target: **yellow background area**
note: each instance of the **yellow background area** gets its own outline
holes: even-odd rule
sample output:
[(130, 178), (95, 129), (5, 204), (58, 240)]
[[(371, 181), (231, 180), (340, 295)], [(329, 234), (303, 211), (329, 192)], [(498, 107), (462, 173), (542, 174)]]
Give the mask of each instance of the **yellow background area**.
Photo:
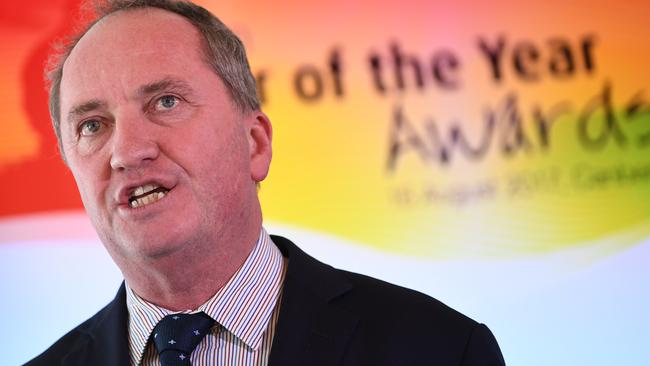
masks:
[[(383, 2), (381, 6), (363, 2), (344, 11), (333, 6), (297, 4), (277, 18), (248, 22), (243, 36), (249, 47), (254, 71), (265, 73), (265, 109), (274, 124), (274, 158), (269, 179), (262, 184), (261, 194), (266, 220), (328, 233), (385, 250), (432, 257), (477, 256), (499, 257), (547, 252), (591, 244), (603, 238), (615, 238), (619, 249), (632, 245), (649, 233), (650, 183), (648, 179), (589, 185), (583, 182), (613, 169), (649, 169), (648, 147), (633, 143), (650, 130), (647, 113), (627, 122), (624, 109), (638, 93), (643, 94), (650, 81), (641, 71), (650, 57), (640, 14), (644, 5), (639, 2), (627, 9), (617, 9), (618, 17), (604, 17), (610, 5), (572, 3), (553, 6), (507, 3), (474, 6)], [(504, 158), (496, 141), (483, 159), (474, 163), (456, 153), (448, 166), (424, 161), (413, 151), (403, 153), (394, 172), (386, 171), (390, 136), (395, 109), (400, 107), (421, 136), (426, 135), (424, 122), (432, 118), (444, 137), (453, 123), (461, 124), (471, 141), (479, 141), (485, 110), (496, 109), (510, 95), (515, 95), (531, 147)], [(609, 84), (617, 118), (631, 141), (623, 147), (611, 142), (596, 152), (579, 145), (576, 129), (579, 116), (592, 99), (602, 94)], [(396, 42), (403, 53), (421, 60), (426, 84), (422, 91), (415, 88), (411, 69), (405, 67), (406, 90), (381, 93), (374, 89), (369, 59), (371, 52), (382, 56), (386, 83), (392, 84), (390, 45)], [(435, 84), (429, 70), (432, 57), (440, 50), (452, 51), (460, 60), (459, 87), (451, 92)], [(515, 47), (527, 41), (540, 51), (539, 80), (530, 82), (515, 75), (512, 56)], [(574, 75), (564, 78), (553, 77), (547, 67), (554, 54), (550, 42), (559, 39), (569, 43), (577, 66)], [(322, 77), (323, 96), (312, 101), (301, 100), (294, 88), (294, 79), (303, 66), (315, 68)], [(493, 44), (502, 36), (506, 42), (502, 82), (492, 80), (487, 61), (477, 46), (479, 37)], [(566, 103), (569, 110), (554, 123), (550, 134), (551, 146), (542, 150), (533, 117), (535, 107), (546, 113)], [(450, 194), (480, 189), (487, 184), (497, 185), (497, 192), (489, 198), (427, 201), (426, 192), (433, 189)], [(328, 62), (334, 49), (340, 52), (344, 96), (337, 96)], [(580, 42), (588, 36), (594, 36), (594, 70), (587, 73), (580, 60)], [(590, 123), (590, 132), (596, 135), (605, 122), (601, 112), (595, 112)], [(399, 204), (394, 197), (405, 189), (415, 196), (410, 204)], [(522, 194), (509, 193), (519, 184), (527, 187)]]

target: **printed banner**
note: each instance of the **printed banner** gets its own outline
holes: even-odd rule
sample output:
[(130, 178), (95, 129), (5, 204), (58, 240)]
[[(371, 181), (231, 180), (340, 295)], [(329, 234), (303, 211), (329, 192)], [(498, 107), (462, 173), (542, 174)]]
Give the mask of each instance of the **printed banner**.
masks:
[[(497, 336), (508, 365), (648, 365), (650, 295), (646, 289), (650, 243), (650, 95), (648, 5), (646, 1), (492, 1), (488, 2), (398, 1), (231, 1), (199, 0), (232, 28), (245, 42), (265, 112), (273, 122), (273, 158), (270, 174), (259, 190), (268, 231), (289, 236), (318, 258), (337, 267), (360, 272), (422, 291), (489, 325)], [(59, 156), (48, 112), (42, 72), (50, 45), (73, 29), (80, 0), (32, 0), (0, 3), (0, 75), (2, 122), (0, 126), (0, 274), (3, 312), (14, 314), (1, 341), (11, 353), (3, 359), (11, 364), (23, 364), (107, 301), (122, 277), (104, 252), (83, 212), (74, 181)], [(53, 313), (67, 315), (53, 321), (41, 307), (45, 298)], [(45, 322), (49, 326), (37, 335), (28, 330)], [(81, 293), (87, 296), (71, 305), (68, 299)]]

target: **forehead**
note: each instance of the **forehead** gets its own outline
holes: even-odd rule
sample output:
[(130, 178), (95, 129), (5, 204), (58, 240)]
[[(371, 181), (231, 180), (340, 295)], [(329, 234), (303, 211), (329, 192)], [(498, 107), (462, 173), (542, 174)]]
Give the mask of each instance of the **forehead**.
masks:
[(97, 98), (116, 97), (119, 93), (126, 94), (139, 87), (163, 76), (180, 78), (189, 77), (209, 67), (205, 61), (201, 49), (201, 36), (197, 29), (187, 20), (181, 16), (161, 9), (145, 8), (117, 12), (107, 16), (94, 25), (79, 41), (70, 54), (64, 64), (61, 85), (61, 113), (72, 103), (82, 98)]

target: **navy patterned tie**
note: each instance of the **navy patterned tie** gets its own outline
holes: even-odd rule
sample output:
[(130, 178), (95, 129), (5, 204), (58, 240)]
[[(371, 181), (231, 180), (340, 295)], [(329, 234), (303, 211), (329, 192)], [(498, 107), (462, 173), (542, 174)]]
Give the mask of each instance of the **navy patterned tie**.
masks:
[(202, 312), (194, 314), (173, 314), (164, 317), (154, 328), (152, 337), (156, 348), (160, 356), (161, 366), (185, 366), (190, 365), (190, 355), (195, 348), (209, 331), (215, 321), (206, 314)]

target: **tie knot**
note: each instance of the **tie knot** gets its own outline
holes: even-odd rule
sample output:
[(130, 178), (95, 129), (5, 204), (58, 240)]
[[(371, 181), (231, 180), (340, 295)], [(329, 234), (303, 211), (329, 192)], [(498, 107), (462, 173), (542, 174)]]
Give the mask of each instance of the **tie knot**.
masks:
[(153, 341), (161, 359), (162, 365), (189, 364), (189, 356), (195, 348), (209, 331), (215, 321), (206, 314), (202, 312), (193, 314), (174, 314), (165, 316), (154, 328), (153, 333)]

